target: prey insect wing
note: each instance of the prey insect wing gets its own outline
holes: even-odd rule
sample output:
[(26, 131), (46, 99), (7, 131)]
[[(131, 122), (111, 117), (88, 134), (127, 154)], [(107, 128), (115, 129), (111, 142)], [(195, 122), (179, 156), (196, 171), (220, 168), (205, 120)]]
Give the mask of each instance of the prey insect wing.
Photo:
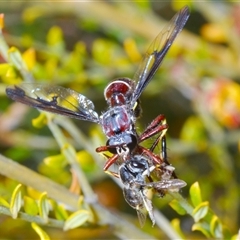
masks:
[(137, 214), (140, 226), (143, 227), (146, 221), (147, 216), (147, 212), (146, 208), (138, 208), (140, 209), (136, 209)]
[(13, 100), (20, 102), (38, 109), (67, 116), (73, 118), (99, 123), (98, 114), (94, 110), (94, 106), (93, 102), (84, 96), (71, 89), (65, 88), (59, 86), (55, 86), (33, 83), (24, 83), (17, 86), (8, 87), (6, 90), (7, 95)]
[(144, 184), (144, 186), (156, 189), (157, 190), (164, 190), (177, 191), (181, 188), (185, 187), (187, 184), (183, 180), (177, 179), (166, 179), (168, 180), (163, 180), (156, 182), (151, 182)]

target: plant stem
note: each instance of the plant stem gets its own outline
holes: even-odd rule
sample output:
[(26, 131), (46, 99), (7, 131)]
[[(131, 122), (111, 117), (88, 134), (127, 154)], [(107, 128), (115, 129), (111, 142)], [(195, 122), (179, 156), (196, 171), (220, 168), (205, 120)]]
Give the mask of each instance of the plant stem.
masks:
[(0, 154), (0, 174), (14, 180), (18, 181), (18, 182), (42, 192), (46, 191), (49, 197), (50, 197), (69, 206), (74, 209), (77, 209), (78, 205), (78, 196), (70, 192), (64, 187), (54, 182), (48, 178), (37, 173), (24, 166), (21, 165), (16, 162), (13, 161)]

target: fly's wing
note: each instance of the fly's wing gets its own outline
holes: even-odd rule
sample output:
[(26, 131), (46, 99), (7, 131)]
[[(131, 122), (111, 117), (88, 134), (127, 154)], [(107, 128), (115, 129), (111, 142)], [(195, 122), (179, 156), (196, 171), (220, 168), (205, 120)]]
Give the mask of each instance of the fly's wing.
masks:
[(136, 102), (145, 88), (148, 84), (152, 78), (162, 62), (165, 56), (173, 42), (178, 34), (183, 28), (190, 14), (189, 9), (186, 5), (185, 7), (180, 10), (172, 19), (168, 25), (162, 30), (150, 46), (146, 53), (142, 62), (139, 67), (139, 68), (134, 77), (134, 80), (138, 81), (137, 85), (132, 96), (131, 103), (131, 107), (133, 108)]
[(177, 191), (181, 188), (185, 187), (187, 184), (183, 180), (177, 179), (170, 179), (166, 180), (162, 180), (162, 181), (146, 183), (145, 186), (153, 188), (157, 190), (164, 190)]
[(7, 96), (13, 100), (30, 106), (38, 109), (74, 118), (98, 123), (99, 121), (98, 114), (94, 110), (94, 104), (89, 99), (82, 95), (70, 89), (65, 88), (58, 86), (45, 85), (41, 84), (31, 83), (24, 83), (24, 84), (16, 86), (6, 88), (6, 92)]

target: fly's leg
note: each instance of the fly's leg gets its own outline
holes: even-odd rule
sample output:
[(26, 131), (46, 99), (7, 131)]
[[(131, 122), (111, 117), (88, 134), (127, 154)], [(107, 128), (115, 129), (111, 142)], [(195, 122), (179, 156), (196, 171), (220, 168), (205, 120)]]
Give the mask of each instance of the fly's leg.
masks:
[[(168, 128), (168, 125), (166, 124), (166, 120), (165, 116), (161, 114), (162, 115), (158, 115), (147, 127), (144, 132), (140, 135), (139, 140), (139, 142), (141, 142), (159, 133), (160, 133), (158, 139), (162, 139), (160, 138), (165, 135)], [(152, 146), (153, 150), (156, 146)], [(157, 145), (158, 142), (157, 141), (155, 145)]]

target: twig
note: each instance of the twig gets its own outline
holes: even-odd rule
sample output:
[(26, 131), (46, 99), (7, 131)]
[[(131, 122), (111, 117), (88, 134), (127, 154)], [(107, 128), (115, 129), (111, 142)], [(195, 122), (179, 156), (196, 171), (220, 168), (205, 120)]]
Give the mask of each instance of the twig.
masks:
[(78, 196), (70, 192), (64, 187), (54, 182), (48, 178), (37, 173), (24, 166), (21, 165), (16, 162), (13, 161), (0, 154), (0, 174), (7, 177), (11, 179), (13, 179), (25, 185), (33, 188), (41, 192), (47, 191), (48, 196), (69, 206), (75, 210), (79, 209), (78, 208)]

